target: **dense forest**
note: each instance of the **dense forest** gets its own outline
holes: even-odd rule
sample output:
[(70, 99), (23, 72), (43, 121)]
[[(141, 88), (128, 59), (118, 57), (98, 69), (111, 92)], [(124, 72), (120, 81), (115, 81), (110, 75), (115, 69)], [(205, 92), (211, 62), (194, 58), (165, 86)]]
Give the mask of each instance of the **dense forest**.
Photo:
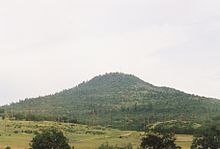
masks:
[(123, 129), (142, 130), (146, 129), (146, 124), (151, 124), (160, 121), (162, 122), (171, 120), (186, 121), (197, 123), (202, 122), (220, 114), (220, 101), (216, 99), (207, 98), (189, 94), (171, 88), (163, 87), (158, 87), (148, 83), (132, 75), (120, 73), (110, 73), (98, 76), (86, 82), (84, 82), (73, 88), (56, 93), (55, 94), (36, 98), (26, 99), (19, 102), (4, 106), (0, 108), (0, 115), (7, 116), (15, 119), (34, 120), (36, 121), (41, 120), (48, 120), (70, 122), (75, 122), (93, 125), (99, 124), (105, 126)]

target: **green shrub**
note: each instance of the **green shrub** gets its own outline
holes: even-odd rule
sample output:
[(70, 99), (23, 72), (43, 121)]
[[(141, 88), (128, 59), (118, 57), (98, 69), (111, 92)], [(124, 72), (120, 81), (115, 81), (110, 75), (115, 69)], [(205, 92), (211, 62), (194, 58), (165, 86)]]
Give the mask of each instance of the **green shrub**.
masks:
[(109, 146), (108, 142), (104, 144), (101, 144), (98, 149), (132, 149), (132, 145), (130, 144), (129, 144), (125, 146), (120, 146), (114, 145), (116, 146), (110, 145)]
[(16, 130), (13, 132), (16, 134), (18, 134), (18, 131)]
[(220, 148), (220, 131), (219, 124), (208, 124), (210, 125), (205, 125), (200, 128), (194, 135), (194, 137), (191, 147), (191, 149), (208, 149), (208, 148), (212, 149), (216, 149)]
[(100, 135), (105, 134), (105, 132), (98, 130), (89, 130), (85, 132), (87, 133), (86, 134)]
[(182, 148), (178, 146), (177, 147), (175, 143), (176, 137), (175, 139), (174, 134), (170, 133), (163, 134), (157, 133), (149, 133), (144, 137), (142, 138), (141, 147), (143, 149), (180, 149)]
[(71, 149), (71, 148), (68, 143), (68, 139), (64, 136), (63, 132), (58, 130), (55, 128), (48, 128), (50, 129), (43, 130), (42, 133), (37, 134), (32, 140), (30, 146), (34, 149)]

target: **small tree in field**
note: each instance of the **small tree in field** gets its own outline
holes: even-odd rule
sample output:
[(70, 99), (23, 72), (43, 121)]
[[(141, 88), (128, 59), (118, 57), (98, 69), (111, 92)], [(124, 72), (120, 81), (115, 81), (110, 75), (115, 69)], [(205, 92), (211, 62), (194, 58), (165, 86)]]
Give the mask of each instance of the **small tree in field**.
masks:
[(209, 149), (207, 148), (214, 149), (219, 149), (220, 147), (220, 129), (219, 125), (216, 126), (214, 125), (210, 126), (205, 126), (199, 130), (197, 134), (194, 137), (193, 142), (191, 146), (191, 149)]
[(141, 148), (144, 149), (180, 149), (182, 148), (178, 146), (177, 147), (175, 143), (176, 137), (175, 139), (174, 134), (170, 133), (163, 134), (155, 133), (149, 133), (145, 136), (147, 137), (142, 138)]
[(31, 142), (30, 146), (31, 146), (32, 149), (71, 149), (71, 148), (68, 143), (68, 139), (63, 135), (63, 132), (58, 130), (54, 128), (50, 128), (50, 129), (43, 130), (43, 132), (39, 134), (36, 135)]

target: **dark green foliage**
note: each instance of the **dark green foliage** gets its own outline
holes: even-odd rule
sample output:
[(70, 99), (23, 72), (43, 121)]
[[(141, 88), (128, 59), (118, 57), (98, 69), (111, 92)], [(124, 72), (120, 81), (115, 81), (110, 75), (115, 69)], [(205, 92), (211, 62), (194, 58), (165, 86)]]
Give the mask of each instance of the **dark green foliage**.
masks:
[(213, 121), (212, 123), (206, 124), (198, 130), (194, 137), (193, 144), (192, 142), (191, 149), (216, 149), (220, 148), (220, 125), (219, 121)]
[(16, 119), (33, 120), (46, 120), (68, 122), (76, 122), (90, 125), (94, 125), (98, 124), (121, 129), (144, 130), (146, 125), (154, 123), (158, 121), (164, 121), (175, 120), (184, 121), (201, 122), (208, 119), (212, 116), (220, 114), (220, 101), (215, 99), (211, 99), (188, 94), (182, 92), (174, 89), (163, 87), (157, 87), (145, 82), (138, 78), (132, 75), (128, 75), (120, 73), (112, 73), (98, 76), (87, 82), (82, 83), (74, 88), (62, 91), (53, 95), (29, 99), (3, 107), (11, 117), (15, 117)]
[(170, 121), (160, 122), (156, 122), (158, 123), (148, 125), (146, 129), (147, 131), (160, 132), (166, 133), (167, 132), (172, 132), (176, 134), (192, 134), (202, 125), (188, 121), (172, 120)]
[(118, 145), (114, 146), (110, 145), (107, 143), (100, 145), (98, 149), (132, 149), (132, 145), (130, 144), (126, 145), (128, 146), (121, 147), (117, 146)]
[(31, 142), (30, 146), (34, 149), (71, 149), (71, 147), (69, 146), (67, 138), (64, 136), (62, 132), (54, 128), (50, 128), (52, 129), (43, 130), (43, 132), (39, 134), (36, 135)]
[(147, 137), (142, 138), (141, 147), (143, 149), (180, 149), (182, 148), (178, 146), (177, 147), (175, 143), (176, 137), (175, 139), (174, 134), (170, 133), (161, 134), (159, 133), (149, 133), (145, 136)]
[(5, 110), (4, 109), (0, 109), (0, 119), (2, 117), (3, 119), (5, 112)]
[(4, 114), (5, 110), (4, 109), (0, 109), (0, 114)]

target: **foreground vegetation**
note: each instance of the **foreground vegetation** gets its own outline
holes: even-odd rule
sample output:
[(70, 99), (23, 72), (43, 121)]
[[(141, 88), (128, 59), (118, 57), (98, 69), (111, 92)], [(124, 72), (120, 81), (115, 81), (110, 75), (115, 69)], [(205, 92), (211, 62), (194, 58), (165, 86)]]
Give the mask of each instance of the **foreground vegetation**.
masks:
[[(121, 131), (116, 129), (106, 128), (99, 126), (91, 126), (75, 124), (65, 123), (50, 122), (46, 121), (42, 122), (22, 121), (0, 120), (0, 149), (4, 149), (6, 146), (10, 146), (13, 149), (29, 149), (29, 144), (34, 136), (39, 132), (44, 129), (53, 127), (61, 129), (64, 133), (64, 134), (69, 140), (69, 144), (77, 149), (93, 149), (97, 148), (102, 144), (106, 144), (107, 141), (111, 145), (124, 146), (128, 145), (130, 142), (134, 149), (139, 147), (141, 143), (141, 139), (144, 134), (143, 132), (131, 131)], [(184, 149), (189, 149), (192, 142), (192, 135), (177, 135), (176, 143)]]
[(39, 132), (44, 129), (53, 127), (58, 128), (63, 131), (65, 135), (69, 139), (69, 143), (77, 149), (93, 149), (104, 143), (109, 142), (109, 144), (125, 145), (131, 142), (134, 147), (140, 145), (140, 139), (141, 133), (133, 131), (122, 131), (114, 129), (101, 127), (102, 126), (90, 126), (75, 124), (66, 123), (46, 122), (18, 121), (0, 120), (0, 149), (6, 146), (10, 146), (14, 149), (18, 148), (20, 149), (29, 148), (29, 144), (32, 138)]

